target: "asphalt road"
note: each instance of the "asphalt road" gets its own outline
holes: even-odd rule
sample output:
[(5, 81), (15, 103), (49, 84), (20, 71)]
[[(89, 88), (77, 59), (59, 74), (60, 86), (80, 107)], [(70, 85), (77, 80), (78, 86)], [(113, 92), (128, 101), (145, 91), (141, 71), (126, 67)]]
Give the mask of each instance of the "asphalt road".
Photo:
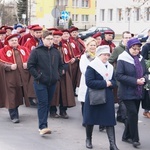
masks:
[[(77, 104), (76, 107), (70, 108), (68, 110), (69, 119), (61, 119), (63, 118), (54, 119), (50, 118), (48, 119), (49, 127), (52, 131), (52, 135), (46, 135), (45, 137), (41, 137), (39, 134), (37, 120), (37, 108), (28, 108), (24, 106), (19, 106), (20, 120), (20, 124), (14, 124), (10, 121), (7, 109), (4, 108), (0, 109), (0, 150), (87, 150), (85, 147), (85, 129), (82, 125), (82, 118), (80, 109), (80, 103), (76, 100)], [(150, 119), (146, 118), (142, 115), (143, 111), (144, 110), (140, 109), (139, 118), (139, 126), (141, 146), (140, 145), (139, 149), (144, 150), (150, 150)], [(98, 127), (99, 126), (95, 126), (93, 133), (93, 150), (109, 150), (109, 145), (107, 137), (105, 132), (99, 132)], [(135, 150), (132, 145), (121, 141), (122, 134), (124, 126), (122, 123), (117, 123), (116, 127), (116, 134), (117, 144), (120, 150)], [(115, 106), (117, 109), (117, 104)]]

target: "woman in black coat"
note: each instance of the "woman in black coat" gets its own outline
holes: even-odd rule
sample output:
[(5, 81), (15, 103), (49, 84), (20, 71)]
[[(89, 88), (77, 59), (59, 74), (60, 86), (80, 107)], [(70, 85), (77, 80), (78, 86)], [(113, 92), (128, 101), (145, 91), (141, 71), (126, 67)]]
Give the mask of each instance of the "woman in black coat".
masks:
[(93, 89), (105, 89), (107, 102), (105, 104), (95, 105), (90, 105), (88, 89), (87, 90), (85, 101), (84, 111), (83, 116), (83, 121), (85, 125), (86, 123), (86, 147), (91, 149), (93, 147), (92, 144), (92, 138), (93, 126), (96, 125), (101, 125), (106, 126), (106, 131), (109, 139), (110, 145), (110, 150), (118, 150), (118, 149), (115, 142), (115, 136), (114, 125), (116, 125), (115, 117), (114, 102), (114, 97), (113, 93), (112, 88), (116, 86), (116, 82), (113, 75), (113, 67), (108, 61), (108, 59), (110, 55), (110, 50), (109, 46), (105, 45), (101, 46), (99, 46), (96, 51), (96, 53), (97, 57), (91, 62), (87, 68), (85, 76), (86, 80), (86, 83), (87, 87)]
[(142, 56), (140, 55), (139, 54), (141, 45), (142, 45), (140, 41), (138, 39), (134, 38), (128, 41), (127, 46), (127, 50), (120, 54), (117, 63), (116, 74), (116, 78), (120, 83), (120, 89), (119, 94), (125, 105), (127, 109), (127, 119), (125, 123), (125, 129), (122, 137), (122, 141), (128, 142), (132, 142), (133, 146), (136, 147), (140, 145), (139, 139), (138, 128), (138, 115), (140, 103), (143, 97), (143, 88), (145, 81), (146, 67), (145, 62)]

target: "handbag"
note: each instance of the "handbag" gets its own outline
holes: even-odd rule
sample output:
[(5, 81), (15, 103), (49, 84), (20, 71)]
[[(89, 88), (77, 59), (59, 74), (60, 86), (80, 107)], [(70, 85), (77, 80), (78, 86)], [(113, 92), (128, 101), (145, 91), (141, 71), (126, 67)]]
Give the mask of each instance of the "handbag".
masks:
[(105, 89), (100, 89), (96, 90), (98, 89), (93, 89), (89, 88), (89, 97), (90, 105), (94, 105), (105, 104), (106, 102), (106, 94)]

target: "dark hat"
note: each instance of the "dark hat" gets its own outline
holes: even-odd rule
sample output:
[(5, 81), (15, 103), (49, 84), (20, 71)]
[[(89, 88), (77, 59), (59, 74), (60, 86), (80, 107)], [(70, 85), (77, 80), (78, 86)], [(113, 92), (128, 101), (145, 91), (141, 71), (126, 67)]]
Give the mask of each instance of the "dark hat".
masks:
[(20, 27), (22, 28), (24, 27), (20, 24), (18, 24), (13, 28), (16, 29)]
[(70, 31), (71, 32), (80, 30), (76, 27), (72, 27), (69, 29)]
[(13, 35), (9, 35), (6, 39), (6, 41), (7, 41), (15, 37), (18, 37), (18, 34), (11, 34)]
[(127, 43), (127, 48), (129, 49), (134, 45), (138, 45), (142, 46), (142, 44), (137, 38), (134, 38), (130, 39)]
[(58, 30), (59, 31), (55, 31), (54, 30), (53, 35), (57, 35), (62, 36), (63, 32), (62, 34), (62, 31)]
[(5, 28), (6, 31), (8, 29), (13, 30), (13, 27), (7, 26)]
[(58, 29), (56, 28), (47, 28), (48, 31), (53, 31), (51, 30), (58, 31)]
[(67, 29), (63, 29), (62, 32), (66, 32), (70, 33), (71, 32)]
[(24, 28), (19, 31), (19, 33), (27, 32), (26, 31), (26, 29)]
[(32, 30), (35, 31), (39, 31), (43, 30), (43, 28), (39, 26), (32, 27)]
[(4, 30), (0, 30), (0, 34), (6, 34), (6, 31)]
[(102, 33), (98, 32), (91, 37), (96, 38), (101, 36), (101, 34)]
[(114, 32), (110, 30), (107, 30), (103, 33), (106, 34), (114, 34)]

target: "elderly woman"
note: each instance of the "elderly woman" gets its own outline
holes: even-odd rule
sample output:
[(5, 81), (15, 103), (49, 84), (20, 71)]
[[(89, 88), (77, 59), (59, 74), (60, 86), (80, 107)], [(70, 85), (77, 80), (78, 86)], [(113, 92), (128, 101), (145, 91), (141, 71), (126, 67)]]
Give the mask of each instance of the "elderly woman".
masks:
[(141, 98), (142, 100), (143, 92), (143, 87), (145, 80), (144, 76), (145, 76), (146, 71), (146, 67), (145, 62), (143, 58), (139, 53), (141, 49), (142, 44), (141, 43), (137, 38), (132, 38), (134, 39), (130, 39), (127, 43), (127, 49), (123, 53), (119, 55), (117, 63), (116, 74), (116, 78), (120, 83), (120, 89), (119, 94), (125, 105), (127, 109), (127, 113), (128, 117), (125, 124), (125, 128), (122, 139), (125, 142), (132, 142), (133, 146), (136, 147), (140, 145), (138, 131), (138, 115), (140, 103)]
[(79, 67), (80, 65), (81, 74), (81, 78), (79, 87), (78, 96), (78, 101), (80, 101), (82, 106), (82, 113), (83, 115), (83, 110), (85, 99), (85, 98), (87, 87), (85, 83), (85, 75), (86, 69), (89, 63), (93, 60), (94, 60), (95, 56), (96, 47), (97, 44), (95, 39), (91, 37), (89, 37), (86, 41), (85, 43), (86, 49), (85, 53), (81, 56), (80, 62)]
[[(113, 93), (112, 88), (116, 86), (116, 82), (114, 78), (113, 71), (113, 67), (108, 61), (108, 60), (110, 56), (110, 49), (108, 45), (102, 45), (104, 46), (99, 46), (96, 50), (96, 55), (97, 57), (91, 62), (87, 68), (85, 76), (86, 80), (86, 84), (88, 88), (87, 91), (85, 101), (83, 117), (84, 119), (84, 124), (86, 124), (86, 147), (91, 149), (93, 147), (92, 144), (92, 134), (94, 125), (102, 125), (106, 127), (106, 130), (110, 144), (110, 150), (118, 150), (115, 140), (115, 134), (114, 125), (116, 125), (115, 116), (114, 101), (114, 97)], [(105, 89), (107, 102), (105, 104), (95, 105), (90, 105), (89, 92), (89, 88), (94, 89), (99, 89), (97, 90)]]

